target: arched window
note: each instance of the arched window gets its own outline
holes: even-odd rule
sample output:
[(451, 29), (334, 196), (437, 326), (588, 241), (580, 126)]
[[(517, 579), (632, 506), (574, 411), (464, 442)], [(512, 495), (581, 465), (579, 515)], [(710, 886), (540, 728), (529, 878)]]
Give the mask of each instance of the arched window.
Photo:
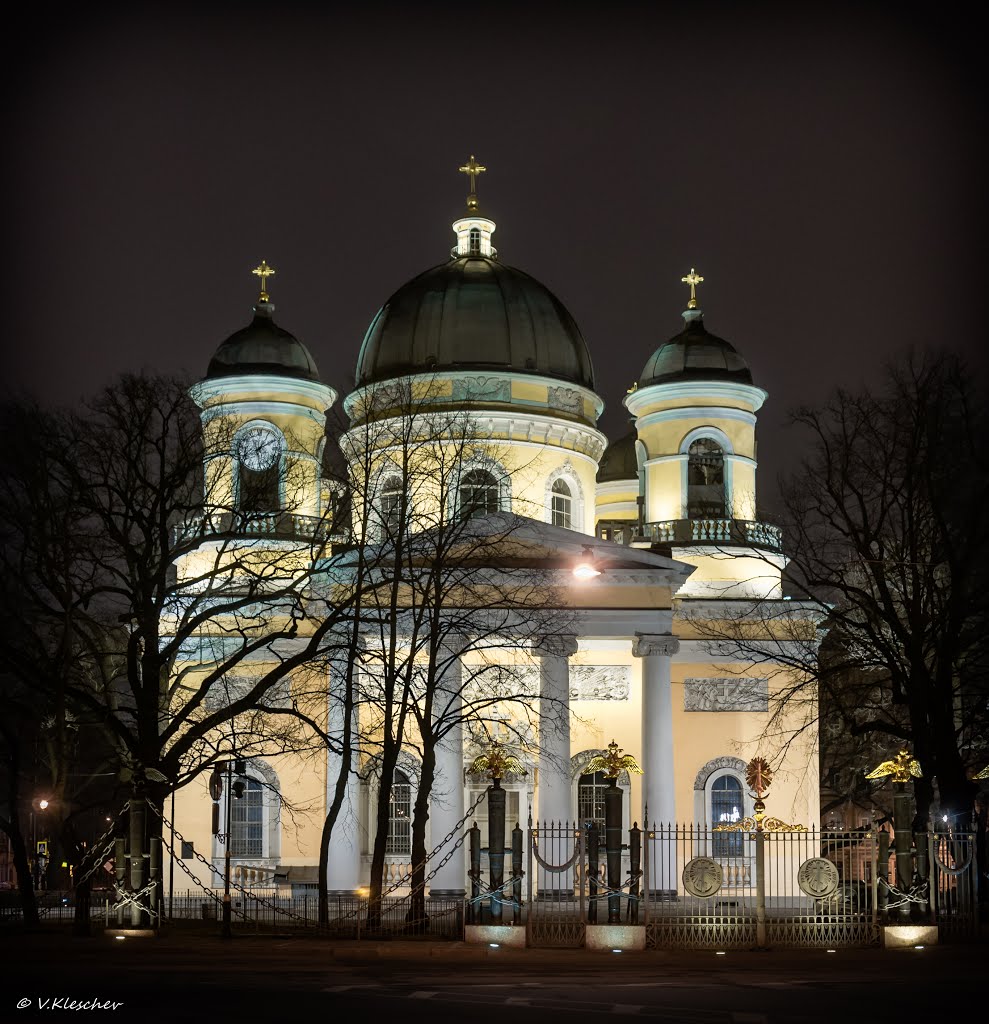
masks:
[(480, 229), (476, 227), (472, 227), (469, 231), (469, 254), (474, 256), (481, 255), (481, 233)]
[(553, 525), (572, 529), (572, 517), (573, 499), (570, 487), (563, 479), (557, 479), (552, 483), (551, 502), (551, 520)]
[[(742, 787), (740, 781), (733, 775), (726, 774), (715, 779), (710, 791), (712, 825), (724, 824), (739, 821), (744, 816)], [(741, 856), (744, 852), (744, 835), (740, 832), (718, 832), (713, 833), (713, 855), (724, 857)]]
[(396, 475), (390, 475), (382, 482), (379, 493), (379, 513), (385, 536), (394, 536), (400, 524), (402, 497), (402, 479)]
[(232, 799), (230, 806), (230, 829), (231, 857), (260, 857), (264, 855), (264, 813), (262, 784), (255, 778), (247, 778), (241, 799)]
[(500, 489), (498, 481), (490, 471), (483, 469), (473, 469), (465, 473), (461, 479), (459, 489), (459, 510), (460, 518), (465, 519), (500, 511)]
[(687, 514), (689, 519), (723, 518), (725, 514), (724, 457), (723, 449), (710, 438), (699, 438), (691, 443), (688, 450), (687, 487)]
[(599, 771), (589, 775), (582, 775), (578, 783), (577, 796), (577, 803), (578, 821), (581, 826), (585, 826), (593, 822), (597, 825), (600, 835), (604, 836), (605, 822), (605, 792), (610, 786), (610, 781), (605, 778), (604, 773)]
[(393, 776), (393, 782), (389, 802), (389, 823), (385, 854), (411, 855), (412, 795), (412, 784), (408, 776), (402, 770), (395, 768)]

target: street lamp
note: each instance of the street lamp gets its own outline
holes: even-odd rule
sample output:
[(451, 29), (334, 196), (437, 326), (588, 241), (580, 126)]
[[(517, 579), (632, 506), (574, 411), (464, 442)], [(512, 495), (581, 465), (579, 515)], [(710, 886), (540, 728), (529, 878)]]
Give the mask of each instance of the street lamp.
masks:
[[(209, 782), (209, 790), (214, 803), (213, 827), (219, 841), (224, 844), (224, 889), (221, 938), (232, 938), (231, 921), (231, 894), (230, 890), (231, 868), (231, 799), (242, 799), (246, 788), (246, 763), (242, 758), (217, 764)], [(225, 832), (221, 833), (217, 830), (218, 826), (217, 803), (224, 790), (224, 774), (226, 778)]]
[(587, 580), (595, 577), (601, 575), (601, 571), (595, 566), (593, 554), (590, 545), (583, 545), (581, 560), (572, 570), (574, 577), (580, 580)]

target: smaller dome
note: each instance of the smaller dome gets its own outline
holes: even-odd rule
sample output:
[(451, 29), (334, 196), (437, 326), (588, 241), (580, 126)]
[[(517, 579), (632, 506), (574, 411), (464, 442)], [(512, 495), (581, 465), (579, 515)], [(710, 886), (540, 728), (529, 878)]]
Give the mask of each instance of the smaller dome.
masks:
[(752, 374), (746, 362), (730, 343), (708, 332), (704, 326), (703, 315), (699, 309), (689, 309), (683, 314), (686, 322), (685, 329), (661, 346), (647, 361), (638, 382), (639, 387), (676, 381), (697, 380), (719, 380), (753, 384)]
[(634, 429), (618, 440), (609, 444), (601, 458), (597, 474), (597, 482), (602, 483), (616, 481), (633, 480), (638, 478), (638, 465), (636, 451), (637, 431)]
[(209, 364), (206, 379), (243, 375), (268, 375), (297, 378), (316, 382), (320, 380), (315, 361), (305, 345), (292, 335), (275, 324), (272, 317), (275, 307), (269, 302), (259, 302), (254, 308), (254, 317), (251, 324), (230, 336), (219, 346)]

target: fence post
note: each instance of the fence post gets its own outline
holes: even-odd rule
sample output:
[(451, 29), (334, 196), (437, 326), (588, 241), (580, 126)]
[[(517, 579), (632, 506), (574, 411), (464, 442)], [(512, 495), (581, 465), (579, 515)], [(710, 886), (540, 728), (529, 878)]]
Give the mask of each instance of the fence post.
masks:
[(766, 948), (766, 904), (765, 881), (765, 834), (762, 828), (762, 821), (757, 817), (755, 837), (756, 861), (756, 929), (757, 947), (761, 949)]
[(588, 901), (587, 922), (593, 924), (597, 923), (597, 906), (599, 866), (599, 842), (596, 822), (592, 821), (588, 824), (587, 835), (587, 870), (589, 882), (588, 889)]
[(640, 895), (639, 882), (641, 872), (642, 832), (635, 821), (630, 831), (629, 847), (630, 851), (630, 877), (628, 906), (629, 910), (628, 917), (632, 925), (637, 925), (639, 921), (639, 899)]
[(655, 828), (651, 833), (648, 824), (648, 819), (644, 817), (644, 846), (642, 863), (643, 871), (642, 897), (644, 901), (643, 923), (648, 926), (650, 910), (650, 872), (649, 867), (651, 850), (655, 843), (650, 841), (651, 837), (655, 841)]
[(512, 831), (512, 874), (513, 924), (518, 925), (521, 920), (522, 886), (522, 831), (517, 821)]

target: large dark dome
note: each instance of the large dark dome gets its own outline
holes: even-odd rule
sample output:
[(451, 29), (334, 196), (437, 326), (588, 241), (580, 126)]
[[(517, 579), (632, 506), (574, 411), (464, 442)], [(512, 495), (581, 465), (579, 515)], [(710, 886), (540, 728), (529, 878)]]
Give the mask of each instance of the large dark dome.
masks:
[(319, 382), (319, 377), (315, 362), (305, 345), (291, 334), (276, 325), (271, 317), (275, 307), (270, 303), (260, 303), (254, 307), (255, 313), (252, 323), (232, 335), (221, 344), (210, 362), (206, 375), (207, 379), (229, 376), (263, 374), (304, 379)]
[(563, 304), (545, 287), (525, 273), (487, 257), (469, 256), (454, 258), (419, 275), (394, 293), (381, 308), (367, 331), (357, 363), (357, 385), (362, 385), (408, 375), (460, 369), (527, 373), (561, 379), (593, 389), (593, 371), (589, 353), (577, 325)]
[(639, 379), (639, 387), (677, 381), (700, 380), (719, 380), (753, 384), (752, 374), (746, 362), (729, 342), (706, 331), (700, 310), (687, 310), (685, 329), (661, 346), (647, 362)]
[(636, 451), (637, 431), (633, 428), (629, 433), (608, 445), (599, 462), (597, 477), (598, 483), (636, 479), (639, 473)]

